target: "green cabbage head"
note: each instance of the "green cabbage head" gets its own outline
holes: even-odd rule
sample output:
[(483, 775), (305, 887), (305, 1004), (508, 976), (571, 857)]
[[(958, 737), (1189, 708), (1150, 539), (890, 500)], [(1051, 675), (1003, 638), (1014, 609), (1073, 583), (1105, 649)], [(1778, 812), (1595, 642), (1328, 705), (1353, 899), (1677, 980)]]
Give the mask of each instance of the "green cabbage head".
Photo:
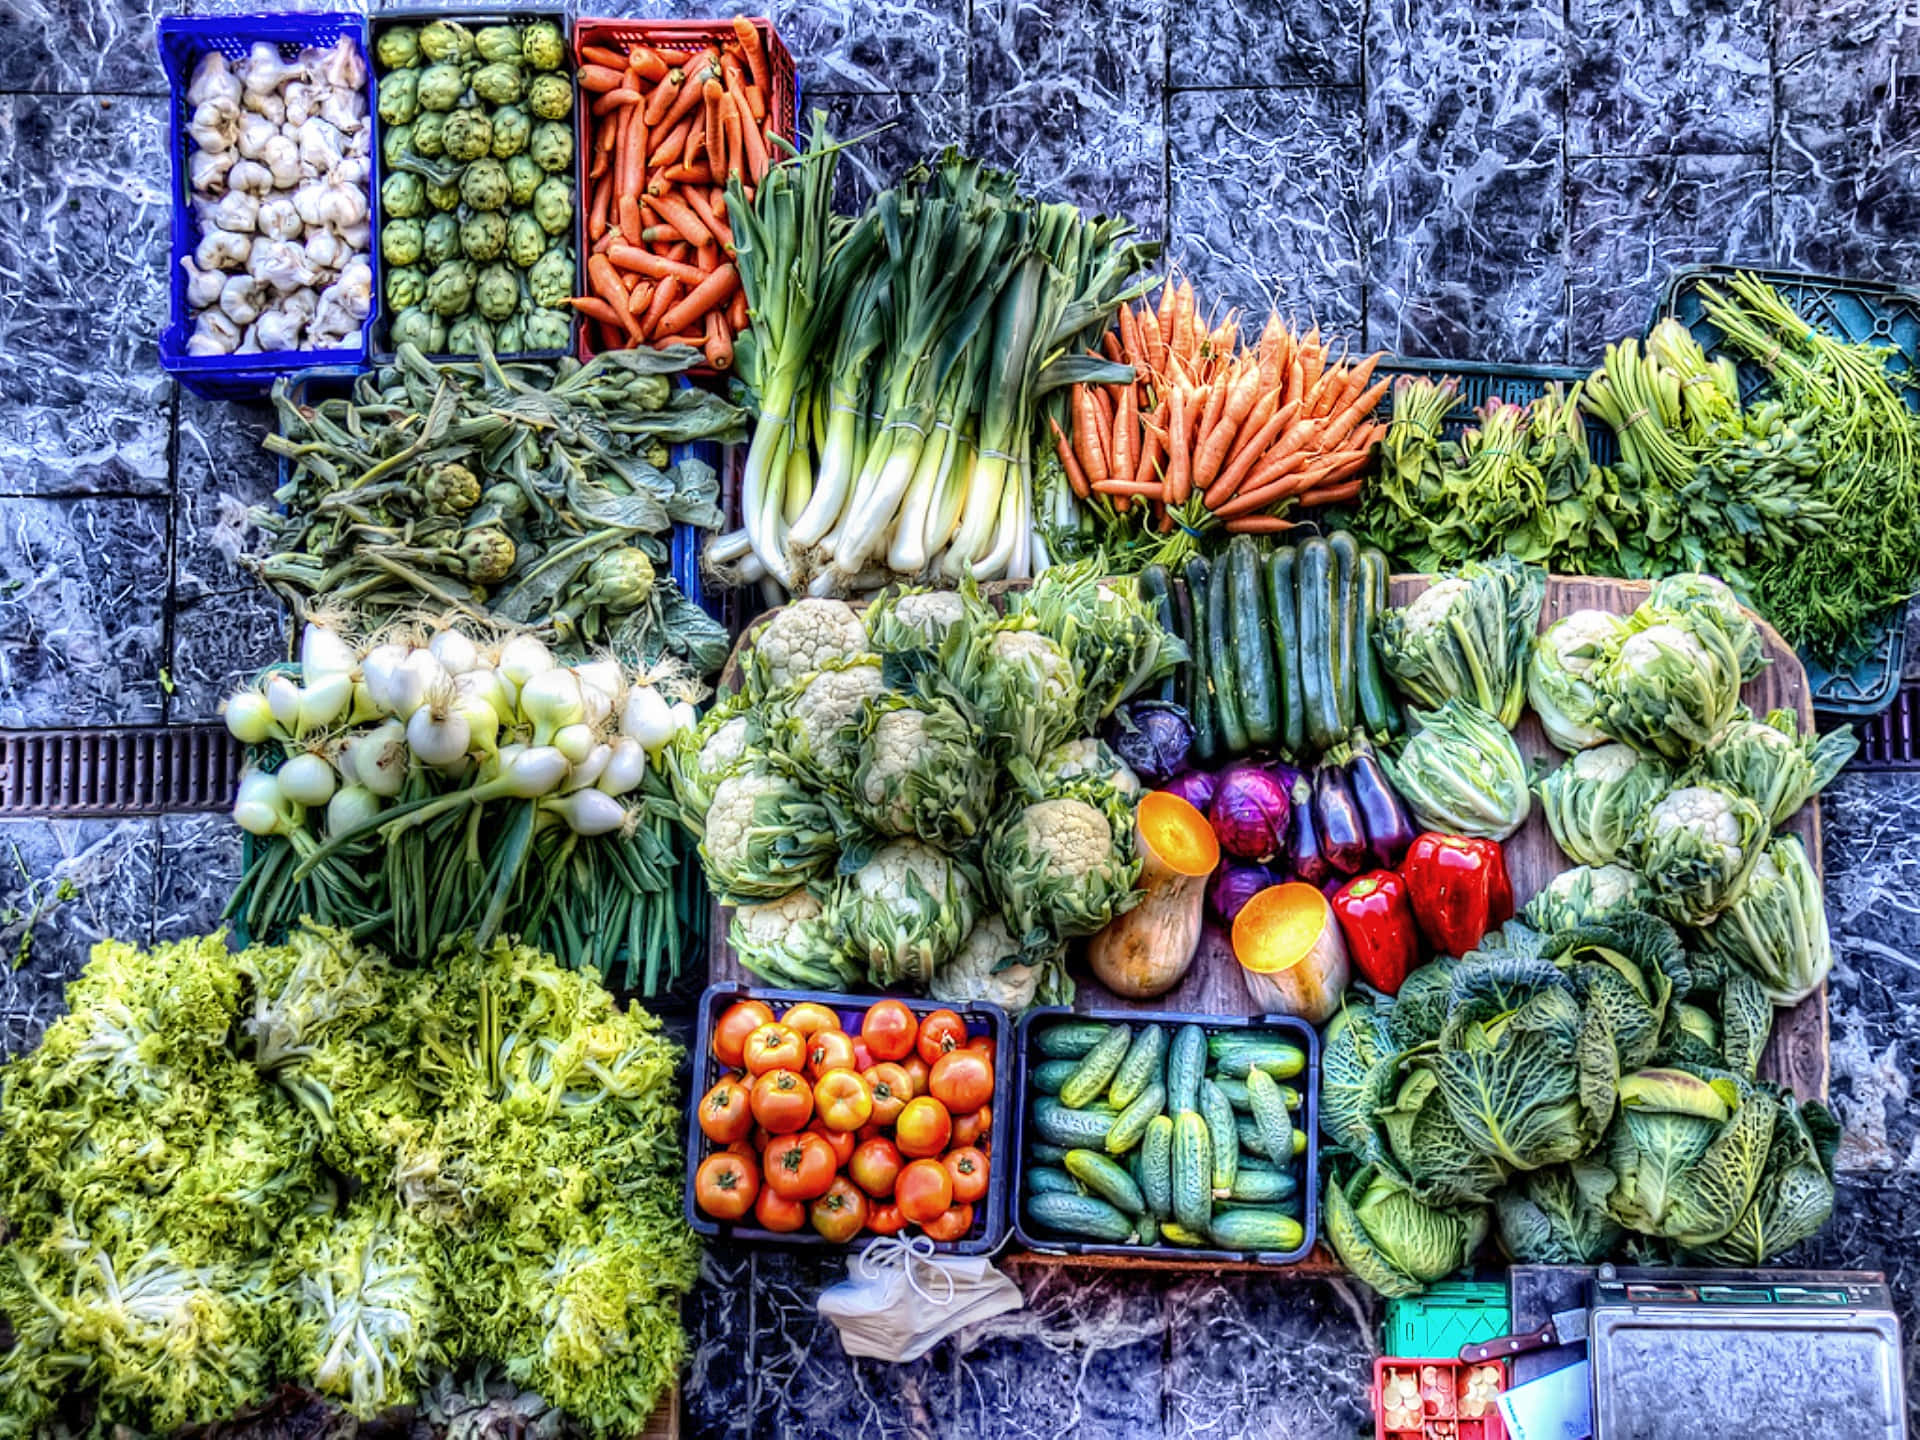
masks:
[(1488, 1215), (1485, 1206), (1432, 1206), (1422, 1203), (1405, 1184), (1381, 1166), (1363, 1166), (1342, 1185), (1336, 1173), (1330, 1173), (1323, 1202), (1327, 1237), (1344, 1265), (1379, 1294), (1391, 1298), (1412, 1296), (1466, 1265), (1488, 1231)]
[(1582, 610), (1559, 619), (1539, 636), (1527, 670), (1527, 699), (1553, 744), (1566, 752), (1576, 752), (1604, 742), (1607, 737), (1597, 722), (1598, 696), (1590, 682), (1590, 674), (1607, 648), (1624, 640), (1628, 625), (1621, 617), (1603, 610)]
[(1754, 1082), (1726, 1071), (1672, 1067), (1640, 1070), (1620, 1079), (1619, 1111), (1603, 1152), (1613, 1179), (1605, 1203), (1614, 1220), (1629, 1228), (1694, 1249), (1710, 1245), (1728, 1235), (1754, 1199), (1769, 1154), (1779, 1103)]
[(1580, 1185), (1580, 1172), (1594, 1169), (1590, 1162), (1577, 1161), (1569, 1165), (1557, 1165), (1528, 1173), (1504, 1190), (1494, 1204), (1501, 1245), (1516, 1263), (1532, 1265), (1591, 1265), (1608, 1258), (1623, 1233), (1605, 1210), (1591, 1203)]
[(1661, 759), (1642, 756), (1629, 746), (1613, 742), (1577, 752), (1537, 785), (1540, 801), (1556, 843), (1572, 859), (1581, 865), (1600, 866), (1612, 863), (1625, 848), (1641, 815), (1664, 794), (1672, 784), (1672, 773)]

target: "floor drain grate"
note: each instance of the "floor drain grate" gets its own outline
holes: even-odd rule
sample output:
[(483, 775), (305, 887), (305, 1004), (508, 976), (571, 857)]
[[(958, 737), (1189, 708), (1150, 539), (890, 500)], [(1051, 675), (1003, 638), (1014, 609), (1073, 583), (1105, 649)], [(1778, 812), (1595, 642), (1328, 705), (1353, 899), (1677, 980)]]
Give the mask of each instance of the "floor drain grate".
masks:
[(1880, 770), (1920, 770), (1920, 749), (1916, 749), (1916, 733), (1920, 725), (1920, 686), (1900, 689), (1889, 707), (1877, 715), (1859, 723), (1855, 729), (1861, 741), (1861, 748), (1853, 763), (1854, 768)]
[(74, 818), (217, 811), (229, 808), (242, 769), (244, 749), (222, 726), (0, 732), (0, 815)]

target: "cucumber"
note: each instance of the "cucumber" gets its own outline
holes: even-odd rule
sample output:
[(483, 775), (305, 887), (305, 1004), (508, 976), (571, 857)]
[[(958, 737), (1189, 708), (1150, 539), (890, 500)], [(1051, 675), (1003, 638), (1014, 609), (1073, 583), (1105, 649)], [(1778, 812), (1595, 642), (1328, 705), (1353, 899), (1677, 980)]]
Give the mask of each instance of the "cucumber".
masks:
[(1029, 1077), (1030, 1083), (1035, 1091), (1041, 1094), (1058, 1095), (1064, 1082), (1078, 1066), (1078, 1060), (1068, 1058), (1043, 1061), (1033, 1067)]
[[(1230, 1102), (1237, 1111), (1250, 1112), (1251, 1104), (1246, 1080), (1235, 1079), (1222, 1075), (1215, 1077), (1214, 1083), (1227, 1095)], [(1289, 1086), (1277, 1086), (1287, 1110), (1296, 1111), (1303, 1106), (1303, 1098), (1298, 1090)]]
[(1298, 1045), (1264, 1036), (1241, 1033), (1220, 1033), (1209, 1037), (1208, 1046), (1216, 1074), (1242, 1080), (1255, 1065), (1279, 1079), (1287, 1079), (1299, 1075), (1305, 1066), (1305, 1053)]
[(1039, 1164), (1057, 1166), (1063, 1162), (1067, 1147), (1035, 1139), (1028, 1142), (1027, 1150), (1029, 1159)]
[(1108, 1098), (1115, 1107), (1124, 1112), (1151, 1084), (1161, 1079), (1161, 1067), (1166, 1047), (1165, 1030), (1158, 1024), (1149, 1024), (1135, 1036), (1110, 1084)]
[(1131, 1041), (1131, 1028), (1123, 1023), (1111, 1027), (1096, 1045), (1083, 1056), (1075, 1070), (1062, 1085), (1059, 1095), (1061, 1103), (1071, 1108), (1083, 1108), (1100, 1096), (1107, 1088), (1126, 1055)]
[(1207, 1036), (1203, 1027), (1195, 1023), (1187, 1023), (1177, 1032), (1171, 1045), (1167, 1063), (1168, 1108), (1174, 1113), (1197, 1108), (1200, 1082), (1204, 1078), (1207, 1061)]
[(1171, 1156), (1174, 1122), (1162, 1113), (1150, 1119), (1140, 1147), (1135, 1153), (1140, 1169), (1139, 1178), (1143, 1196), (1151, 1213), (1163, 1220), (1172, 1215), (1172, 1185)]
[(1064, 1170), (1053, 1166), (1035, 1165), (1025, 1170), (1023, 1183), (1028, 1194), (1052, 1193), (1077, 1195), (1085, 1193), (1080, 1184)]
[(1197, 653), (1194, 644), (1192, 611), (1189, 594), (1186, 585), (1174, 580), (1170, 586), (1170, 597), (1175, 625), (1175, 633), (1187, 650), (1190, 662), (1177, 666), (1174, 675), (1174, 699), (1192, 716), (1192, 686), (1194, 678), (1200, 671), (1192, 659)]
[(1265, 566), (1266, 596), (1275, 649), (1282, 709), (1280, 748), (1290, 756), (1299, 756), (1305, 748), (1305, 711), (1296, 590), (1297, 553), (1293, 547), (1283, 547), (1268, 557)]
[(1306, 1132), (1298, 1127), (1291, 1127), (1291, 1156), (1273, 1157), (1268, 1151), (1265, 1138), (1259, 1127), (1250, 1116), (1236, 1116), (1236, 1130), (1241, 1150), (1258, 1157), (1283, 1162), (1289, 1158), (1304, 1155), (1306, 1147)]
[(1300, 1248), (1305, 1238), (1301, 1223), (1291, 1216), (1265, 1208), (1238, 1205), (1221, 1207), (1213, 1211), (1207, 1233), (1214, 1243), (1223, 1247), (1243, 1250), (1287, 1252)]
[(1331, 631), (1332, 649), (1332, 673), (1342, 736), (1351, 733), (1357, 723), (1358, 711), (1356, 695), (1357, 672), (1356, 633), (1358, 629), (1358, 596), (1361, 582), (1359, 546), (1352, 533), (1343, 529), (1334, 531), (1327, 541), (1333, 560), (1334, 601)]
[(1270, 1157), (1283, 1158), (1291, 1156), (1293, 1126), (1276, 1081), (1263, 1070), (1255, 1069), (1249, 1072), (1247, 1083), (1253, 1121), (1260, 1132), (1267, 1153)]
[(1201, 1084), (1201, 1112), (1207, 1122), (1211, 1157), (1211, 1188), (1216, 1195), (1230, 1192), (1237, 1170), (1239, 1155), (1235, 1114), (1225, 1095), (1209, 1080)]
[(1207, 596), (1208, 666), (1212, 684), (1212, 703), (1223, 754), (1228, 757), (1244, 755), (1250, 749), (1241, 702), (1238, 658), (1231, 621), (1232, 607), (1230, 597), (1232, 588), (1227, 561), (1224, 556), (1212, 577)]
[(1175, 1221), (1169, 1220), (1162, 1220), (1159, 1225), (1160, 1236), (1165, 1241), (1174, 1245), (1194, 1247), (1207, 1247), (1210, 1243), (1210, 1239), (1206, 1234), (1193, 1231)]
[(1197, 1233), (1204, 1232), (1212, 1209), (1211, 1182), (1212, 1163), (1209, 1132), (1206, 1121), (1199, 1112), (1182, 1111), (1174, 1120), (1171, 1169), (1173, 1213), (1180, 1224)]
[(1341, 740), (1338, 699), (1333, 676), (1334, 648), (1334, 562), (1327, 541), (1315, 537), (1298, 546), (1296, 580), (1306, 744), (1314, 751), (1323, 753)]
[(1124, 1153), (1140, 1143), (1152, 1119), (1163, 1114), (1166, 1106), (1166, 1091), (1164, 1086), (1156, 1079), (1134, 1102), (1116, 1117), (1105, 1141), (1105, 1148), (1110, 1155)]
[(1294, 1201), (1298, 1194), (1298, 1181), (1290, 1171), (1279, 1170), (1267, 1165), (1243, 1161), (1239, 1168), (1229, 1197), (1236, 1202), (1273, 1203)]
[(1357, 700), (1362, 724), (1377, 741), (1399, 734), (1403, 726), (1400, 710), (1389, 690), (1374, 638), (1389, 603), (1390, 564), (1383, 552), (1370, 547), (1361, 551), (1361, 582), (1359, 588), (1359, 620), (1354, 639)]
[(1212, 658), (1208, 627), (1208, 604), (1212, 568), (1204, 557), (1196, 556), (1187, 562), (1184, 572), (1191, 619), (1189, 702), (1188, 709), (1194, 732), (1191, 754), (1196, 765), (1205, 766), (1220, 754), (1220, 738), (1212, 700), (1213, 682), (1209, 670)]
[[(1165, 566), (1156, 563), (1143, 568), (1139, 577), (1140, 592), (1142, 599), (1152, 606), (1162, 628), (1170, 634), (1179, 635), (1172, 602), (1168, 573)], [(1158, 699), (1170, 701), (1175, 700), (1175, 678), (1170, 673), (1161, 683)]]
[(1230, 540), (1224, 561), (1227, 574), (1229, 621), (1238, 675), (1242, 717), (1250, 747), (1258, 749), (1269, 747), (1279, 739), (1281, 720), (1280, 685), (1276, 671), (1275, 653), (1263, 597), (1262, 567), (1258, 548), (1251, 535), (1241, 534)]
[(1048, 1058), (1063, 1058), (1078, 1059), (1086, 1055), (1113, 1027), (1103, 1023), (1087, 1021), (1067, 1021), (1041, 1030), (1035, 1038), (1035, 1044), (1042, 1055)]
[(1146, 1204), (1139, 1187), (1121, 1166), (1106, 1156), (1086, 1149), (1075, 1149), (1068, 1152), (1065, 1163), (1068, 1174), (1088, 1189), (1119, 1209), (1133, 1216), (1143, 1216), (1146, 1212)]
[(1102, 1146), (1116, 1117), (1099, 1111), (1075, 1109), (1065, 1106), (1057, 1097), (1041, 1096), (1035, 1100), (1032, 1114), (1034, 1132), (1040, 1140), (1068, 1149)]
[(1025, 1202), (1027, 1217), (1045, 1228), (1094, 1240), (1112, 1243), (1128, 1243), (1136, 1238), (1135, 1226), (1128, 1216), (1108, 1202), (1092, 1196), (1043, 1193), (1028, 1196)]

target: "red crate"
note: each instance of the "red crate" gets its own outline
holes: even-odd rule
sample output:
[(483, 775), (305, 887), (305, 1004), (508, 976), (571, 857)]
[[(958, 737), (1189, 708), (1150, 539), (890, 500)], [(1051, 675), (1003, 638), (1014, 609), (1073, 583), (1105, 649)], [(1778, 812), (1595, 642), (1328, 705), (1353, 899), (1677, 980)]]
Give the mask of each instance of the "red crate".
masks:
[[(576, 68), (584, 47), (597, 46), (624, 52), (636, 44), (683, 50), (730, 38), (734, 34), (731, 20), (661, 20), (577, 18), (574, 24), (572, 40)], [(794, 61), (768, 18), (748, 17), (758, 32), (771, 69), (772, 89), (769, 104), (774, 130), (792, 142), (798, 131), (798, 91)], [(577, 293), (584, 297), (592, 293), (586, 282), (586, 261), (591, 252), (587, 216), (591, 201), (591, 97), (582, 91), (576, 109), (576, 159), (581, 201), (579, 230), (582, 260), (576, 275)], [(577, 329), (577, 354), (583, 362), (598, 353), (593, 324), (583, 317)], [(688, 373), (709, 376), (718, 373), (703, 364)]]
[[(1375, 1440), (1436, 1440), (1443, 1436), (1453, 1440), (1509, 1440), (1507, 1431), (1496, 1407), (1488, 1400), (1482, 1413), (1469, 1416), (1461, 1415), (1461, 1400), (1472, 1372), (1490, 1370), (1497, 1375), (1496, 1393), (1504, 1393), (1511, 1383), (1505, 1360), (1466, 1364), (1455, 1357), (1424, 1358), (1388, 1357), (1376, 1359), (1370, 1396), (1375, 1422)], [(1421, 1389), (1421, 1416), (1411, 1427), (1397, 1422), (1390, 1429), (1385, 1397), (1390, 1378), (1409, 1375)]]

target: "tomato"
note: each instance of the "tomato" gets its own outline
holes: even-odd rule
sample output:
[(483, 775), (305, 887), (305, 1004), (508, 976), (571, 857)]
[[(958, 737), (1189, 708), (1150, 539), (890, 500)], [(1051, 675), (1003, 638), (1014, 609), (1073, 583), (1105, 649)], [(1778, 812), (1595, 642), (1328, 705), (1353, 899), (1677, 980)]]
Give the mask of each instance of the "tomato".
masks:
[(760, 1187), (760, 1172), (747, 1160), (726, 1151), (708, 1157), (698, 1168), (695, 1181), (696, 1201), (703, 1211), (720, 1220), (737, 1220), (751, 1209)]
[(930, 1067), (915, 1054), (901, 1063), (902, 1067), (908, 1074), (915, 1096), (927, 1095), (930, 1076)]
[(761, 1162), (763, 1148), (755, 1145), (751, 1137), (731, 1142), (725, 1147), (725, 1151), (751, 1161), (757, 1165)]
[(780, 1137), (767, 1130), (763, 1126), (756, 1124), (751, 1137), (751, 1143), (757, 1155), (762, 1155)]
[(997, 1048), (995, 1039), (990, 1035), (982, 1035), (969, 1040), (964, 1048), (982, 1054), (991, 1064), (996, 1060)]
[(805, 1058), (805, 1042), (797, 1031), (776, 1022), (769, 1022), (752, 1031), (745, 1041), (744, 1064), (748, 1072), (756, 1076), (773, 1070), (802, 1071)]
[(873, 1112), (873, 1099), (866, 1082), (853, 1071), (845, 1069), (829, 1070), (814, 1086), (814, 1099), (821, 1118), (827, 1128), (842, 1132), (853, 1132), (868, 1122)]
[(863, 1144), (873, 1139), (885, 1137), (889, 1127), (870, 1121), (853, 1133), (857, 1144)]
[(890, 1139), (876, 1138), (862, 1143), (855, 1150), (848, 1164), (848, 1174), (866, 1193), (876, 1198), (886, 1198), (893, 1194), (904, 1161), (897, 1147)]
[(866, 1224), (868, 1210), (867, 1197), (846, 1177), (836, 1177), (824, 1195), (814, 1201), (811, 1207), (811, 1221), (814, 1229), (828, 1240), (842, 1243), (852, 1240)]
[(993, 1096), (994, 1078), (992, 1064), (977, 1052), (958, 1050), (940, 1057), (930, 1070), (928, 1092), (955, 1114), (971, 1112), (990, 1102)]
[(765, 1229), (778, 1233), (791, 1233), (805, 1227), (808, 1217), (807, 1206), (800, 1201), (783, 1196), (769, 1184), (762, 1188), (754, 1207), (755, 1220)]
[(852, 1039), (838, 1029), (816, 1031), (809, 1039), (807, 1053), (807, 1074), (816, 1081), (828, 1071), (838, 1069), (854, 1069), (855, 1058)]
[(768, 1149), (765, 1164), (765, 1182), (787, 1199), (810, 1201), (824, 1194), (833, 1180), (837, 1165), (834, 1152), (825, 1139), (812, 1131), (782, 1138)]
[(898, 1206), (892, 1203), (875, 1201), (869, 1204), (866, 1224), (869, 1231), (874, 1234), (888, 1236), (894, 1235), (904, 1228), (906, 1221)]
[(953, 1116), (953, 1127), (950, 1143), (955, 1147), (979, 1146), (983, 1148), (990, 1142), (992, 1110), (990, 1106), (981, 1106), (978, 1110)]
[(851, 1067), (864, 1074), (869, 1069), (878, 1062), (863, 1038), (853, 1037), (854, 1062)]
[(804, 1078), (785, 1069), (765, 1072), (755, 1080), (751, 1094), (752, 1115), (765, 1129), (777, 1135), (800, 1131), (813, 1115), (814, 1097)]
[(965, 1045), (967, 1038), (966, 1024), (957, 1013), (949, 1009), (941, 1009), (931, 1012), (922, 1019), (917, 1034), (915, 1049), (920, 1058), (930, 1067), (946, 1053)]
[(830, 1008), (817, 1002), (808, 1001), (795, 1004), (780, 1016), (780, 1023), (794, 1030), (804, 1038), (809, 1038), (819, 1031), (830, 1029), (841, 1030), (841, 1022), (837, 1014)]
[(853, 1133), (831, 1130), (817, 1117), (808, 1127), (809, 1132), (816, 1134), (827, 1143), (835, 1158), (836, 1168), (844, 1167), (849, 1161), (858, 1143)]
[(922, 1222), (922, 1228), (927, 1237), (937, 1242), (954, 1242), (965, 1238), (973, 1225), (974, 1206), (969, 1203), (957, 1203), (932, 1221)]
[(919, 1159), (907, 1164), (895, 1185), (895, 1201), (906, 1220), (923, 1225), (941, 1216), (952, 1205), (952, 1177), (939, 1160)]
[(922, 1096), (910, 1101), (895, 1123), (895, 1140), (903, 1154), (913, 1157), (936, 1156), (947, 1148), (952, 1128), (951, 1118), (945, 1107), (931, 1097)]
[(911, 1010), (901, 1000), (889, 999), (878, 1002), (869, 1008), (862, 1020), (861, 1036), (877, 1061), (901, 1061), (914, 1052), (919, 1027)]
[(913, 1095), (911, 1075), (901, 1066), (891, 1062), (881, 1062), (863, 1072), (863, 1078), (868, 1085), (873, 1101), (873, 1120), (883, 1125), (891, 1125)]
[(948, 1152), (942, 1159), (952, 1178), (955, 1200), (970, 1204), (983, 1198), (988, 1188), (989, 1159), (975, 1147), (963, 1147)]
[(702, 1099), (698, 1114), (699, 1125), (705, 1135), (717, 1144), (724, 1146), (747, 1135), (753, 1124), (747, 1089), (739, 1081), (729, 1076), (716, 1083)]
[(747, 1036), (762, 1025), (772, 1022), (774, 1017), (770, 1007), (757, 1000), (743, 1000), (735, 1003), (724, 1012), (715, 1026), (712, 1038), (713, 1052), (722, 1063), (732, 1068), (742, 1068), (744, 1047)]

